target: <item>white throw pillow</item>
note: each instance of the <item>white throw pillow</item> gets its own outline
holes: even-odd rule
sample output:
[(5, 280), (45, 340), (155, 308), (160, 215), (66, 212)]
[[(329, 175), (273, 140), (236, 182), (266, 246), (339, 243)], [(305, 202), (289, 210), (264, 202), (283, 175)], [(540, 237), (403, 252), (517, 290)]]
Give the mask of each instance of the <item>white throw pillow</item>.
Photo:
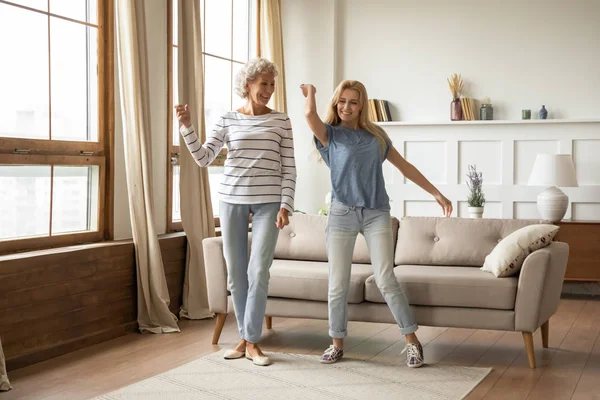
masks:
[(483, 266), (481, 270), (493, 273), (497, 277), (504, 277), (513, 275), (519, 272), (526, 257), (534, 251), (540, 249), (549, 245), (559, 230), (558, 226), (546, 224), (534, 224), (522, 228), (510, 234), (501, 241), (486, 258)]

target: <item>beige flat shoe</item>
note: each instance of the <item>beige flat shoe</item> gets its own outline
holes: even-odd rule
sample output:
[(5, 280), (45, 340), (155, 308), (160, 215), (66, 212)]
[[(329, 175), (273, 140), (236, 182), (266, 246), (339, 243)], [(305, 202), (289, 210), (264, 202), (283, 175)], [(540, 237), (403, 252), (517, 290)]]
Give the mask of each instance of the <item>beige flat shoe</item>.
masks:
[(226, 359), (238, 359), (244, 357), (245, 353), (246, 352), (241, 352), (234, 349), (230, 349), (230, 350), (225, 351), (223, 356), (225, 360)]
[(261, 366), (267, 366), (271, 364), (271, 363), (270, 359), (266, 356), (260, 356), (252, 357), (247, 353), (244, 354), (247, 359), (252, 361), (254, 365)]

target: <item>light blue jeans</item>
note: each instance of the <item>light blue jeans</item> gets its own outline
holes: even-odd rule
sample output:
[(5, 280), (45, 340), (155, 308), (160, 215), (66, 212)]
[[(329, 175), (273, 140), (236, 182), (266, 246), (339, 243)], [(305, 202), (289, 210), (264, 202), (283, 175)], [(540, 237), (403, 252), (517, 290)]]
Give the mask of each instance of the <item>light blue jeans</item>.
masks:
[[(276, 225), (277, 215), (281, 203), (246, 204), (232, 204), (220, 201), (220, 211), (224, 256), (226, 261), (228, 276), (228, 282), (233, 301), (234, 309), (241, 338), (252, 343), (257, 343), (261, 336), (266, 306), (270, 273), (269, 270), (272, 264), (279, 231)], [(248, 256), (248, 223), (250, 214), (252, 214), (252, 240), (250, 256)]]
[(327, 245), (329, 264), (329, 285), (328, 296), (329, 318), (329, 333), (332, 338), (344, 338), (347, 334), (347, 297), (350, 283), (352, 260), (356, 239), (359, 232), (365, 237), (369, 250), (376, 283), (397, 322), (401, 333), (405, 335), (415, 332), (418, 328), (411, 308), (394, 274), (392, 223), (389, 211), (348, 206), (334, 201), (330, 206), (327, 227)]

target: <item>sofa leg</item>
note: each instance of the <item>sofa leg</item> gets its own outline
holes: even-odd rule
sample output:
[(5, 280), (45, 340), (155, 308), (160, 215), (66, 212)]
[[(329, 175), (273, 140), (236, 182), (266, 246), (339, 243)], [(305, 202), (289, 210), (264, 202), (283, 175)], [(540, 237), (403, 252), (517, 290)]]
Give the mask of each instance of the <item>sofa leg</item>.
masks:
[(266, 328), (270, 330), (271, 328), (272, 330), (272, 317), (270, 316), (265, 316), (266, 324)]
[(212, 344), (215, 345), (217, 344), (224, 326), (227, 317), (227, 313), (218, 313), (217, 315), (215, 328), (212, 341)]
[(533, 334), (530, 332), (522, 332), (523, 337), (525, 346), (527, 353), (530, 368), (535, 369), (536, 367), (535, 354), (534, 349), (533, 338)]
[(549, 321), (548, 319), (541, 327), (541, 332), (543, 348), (548, 348), (549, 330)]

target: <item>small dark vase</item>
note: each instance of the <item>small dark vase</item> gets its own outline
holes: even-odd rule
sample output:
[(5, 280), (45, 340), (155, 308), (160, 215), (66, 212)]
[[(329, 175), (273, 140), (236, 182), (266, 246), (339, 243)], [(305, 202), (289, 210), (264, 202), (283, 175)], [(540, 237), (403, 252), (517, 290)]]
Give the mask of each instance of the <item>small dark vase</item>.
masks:
[(453, 99), (451, 103), (451, 120), (454, 121), (458, 121), (463, 119), (463, 112), (461, 103), (460, 99), (456, 98), (458, 99)]
[(545, 105), (542, 105), (542, 107), (539, 111), (539, 118), (542, 119), (547, 119), (548, 113), (547, 108), (546, 110)]

